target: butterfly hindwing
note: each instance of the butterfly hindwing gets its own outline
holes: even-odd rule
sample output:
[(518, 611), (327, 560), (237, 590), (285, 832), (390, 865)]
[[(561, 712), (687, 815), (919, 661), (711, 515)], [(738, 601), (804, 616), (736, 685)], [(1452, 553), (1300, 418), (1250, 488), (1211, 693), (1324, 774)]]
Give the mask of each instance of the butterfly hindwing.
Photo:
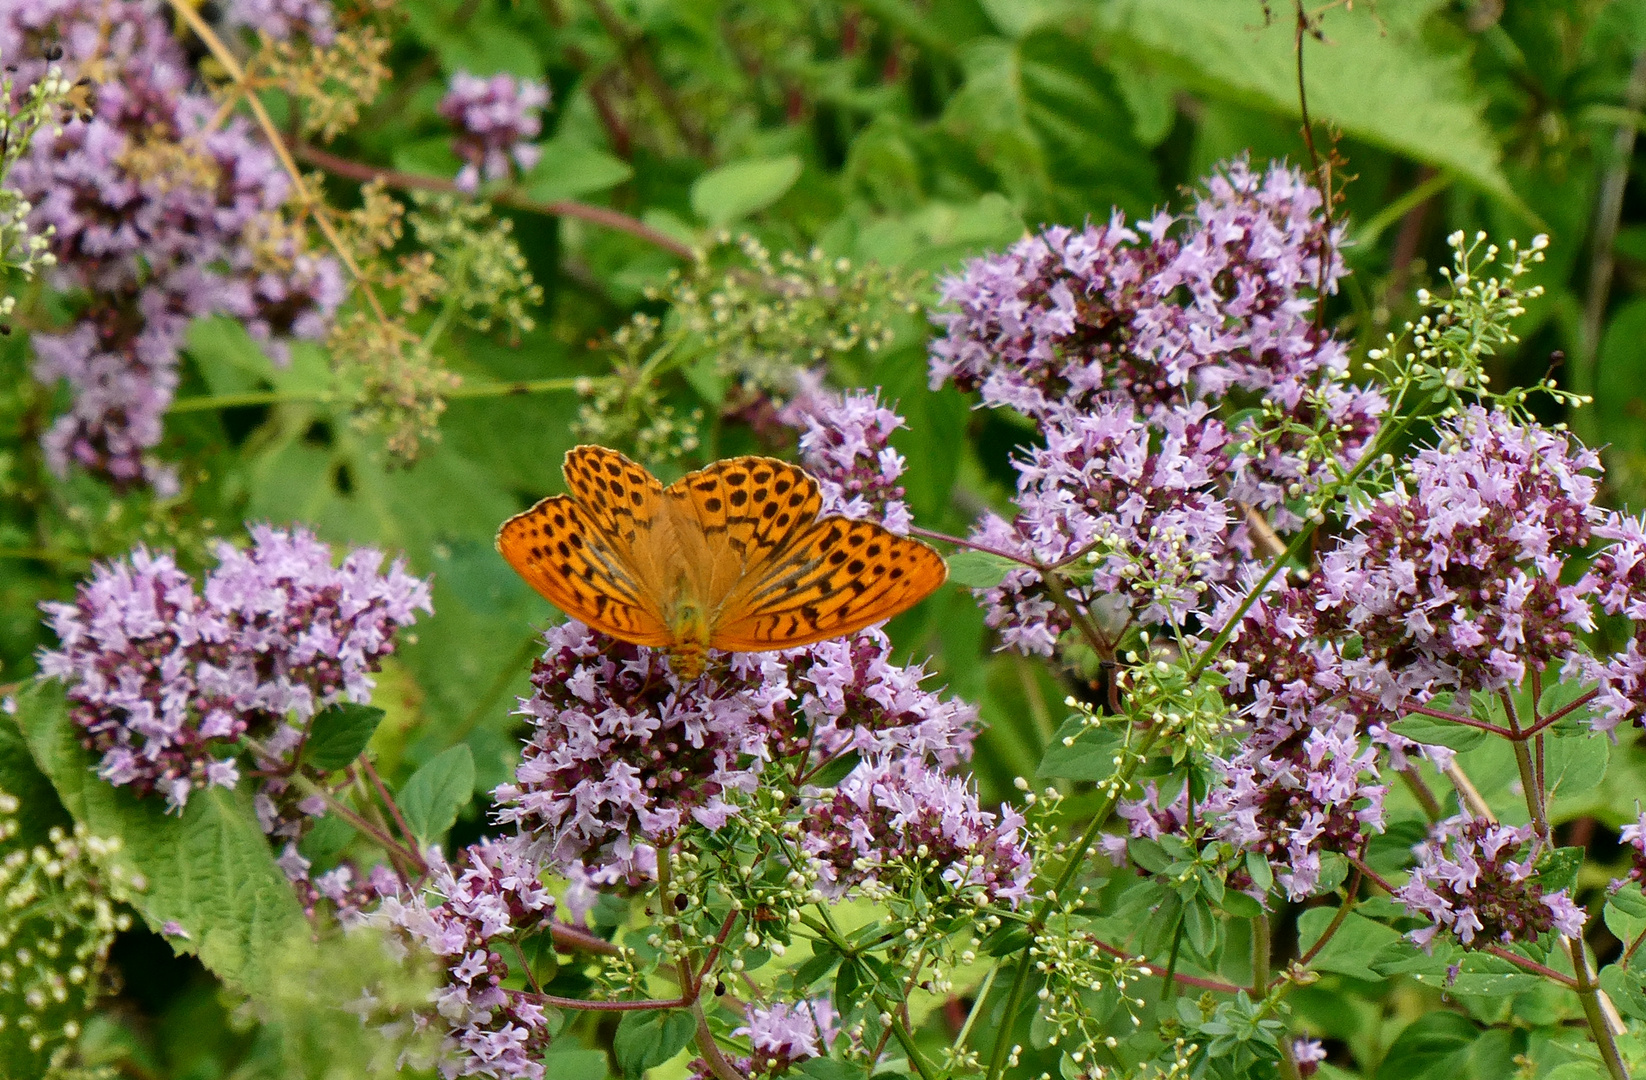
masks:
[(896, 615), (917, 603), (947, 580), (947, 567), (941, 557), (927, 545), (892, 533), (876, 523), (831, 517), (821, 519), (787, 545), (775, 559), (751, 571), (727, 600), (721, 621), (712, 629), (711, 644), (714, 648), (749, 651), (794, 647), (852, 632)]
[(798, 467), (767, 457), (743, 456), (724, 460), (688, 475), (666, 489), (673, 501), (689, 504), (711, 544), (720, 535), (746, 565), (756, 564), (814, 521), (822, 505), (815, 480)]
[(648, 608), (645, 585), (628, 557), (614, 545), (589, 512), (568, 496), (554, 496), (503, 523), (495, 544), (507, 562), (537, 591), (571, 617), (609, 635), (638, 644), (667, 646), (672, 637), (658, 614)]
[(710, 610), (718, 610), (749, 574), (784, 550), (788, 544), (814, 522), (822, 503), (816, 482), (800, 468), (772, 458), (745, 456), (720, 461), (681, 479), (665, 490), (665, 497), (702, 530), (708, 572), (702, 576), (704, 600)]

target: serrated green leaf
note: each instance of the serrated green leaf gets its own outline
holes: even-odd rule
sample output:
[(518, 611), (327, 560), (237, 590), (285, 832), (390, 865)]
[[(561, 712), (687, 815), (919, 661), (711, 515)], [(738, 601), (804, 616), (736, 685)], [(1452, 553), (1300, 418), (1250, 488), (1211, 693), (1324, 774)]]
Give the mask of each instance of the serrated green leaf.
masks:
[(998, 586), (1011, 571), (1023, 568), (1021, 563), (992, 553), (967, 549), (959, 551), (948, 557), (949, 579), (968, 588), (983, 589)]
[(349, 702), (340, 702), (324, 709), (314, 717), (302, 750), (302, 762), (322, 771), (335, 771), (353, 763), (369, 743), (384, 715), (384, 710), (366, 705)]
[[(1484, 116), (1485, 99), (1469, 79), (1467, 43), (1432, 26), (1430, 0), (1380, 4), (1376, 13), (1358, 8), (1334, 12), (1324, 20), (1328, 44), (1306, 39), (1305, 64), (1310, 115), (1353, 137), (1456, 174), (1530, 217), (1502, 172), (1497, 142)], [(1134, 60), (1143, 60), (1199, 91), (1289, 117), (1299, 116), (1293, 23), (1285, 17), (1266, 22), (1252, 6), (1239, 3), (1206, 3), (1199, 0), (1112, 0), (1106, 6), (1106, 41)]]
[(396, 800), (407, 824), (420, 839), (426, 842), (434, 841), (447, 832), (455, 821), (459, 811), (473, 796), (475, 772), (472, 752), (465, 743), (447, 750), (420, 768), (405, 784), (397, 794)]
[(740, 220), (774, 203), (789, 190), (800, 176), (802, 169), (801, 160), (793, 154), (775, 158), (740, 161), (719, 167), (698, 178), (692, 185), (690, 199), (693, 211), (710, 225), (721, 226)]
[(683, 1010), (625, 1012), (613, 1036), (613, 1053), (624, 1076), (633, 1080), (649, 1069), (661, 1065), (675, 1057), (689, 1042), (695, 1030), (695, 1022), (691, 1014)]
[(190, 934), (187, 940), (172, 938), (173, 948), (197, 953), (202, 963), (222, 978), (241, 987), (254, 986), (274, 969), (291, 936), (306, 930), (302, 911), (252, 811), (250, 784), (230, 791), (214, 787), (192, 793), (182, 813), (167, 815), (163, 798), (141, 798), (96, 778), (94, 758), (82, 748), (68, 717), (62, 688), (54, 683), (35, 683), (17, 694), (17, 719), (37, 763), (51, 781), (67, 810), (95, 836), (120, 839), (122, 847), (118, 860), (147, 883), (132, 904), (154, 931), (174, 921)]

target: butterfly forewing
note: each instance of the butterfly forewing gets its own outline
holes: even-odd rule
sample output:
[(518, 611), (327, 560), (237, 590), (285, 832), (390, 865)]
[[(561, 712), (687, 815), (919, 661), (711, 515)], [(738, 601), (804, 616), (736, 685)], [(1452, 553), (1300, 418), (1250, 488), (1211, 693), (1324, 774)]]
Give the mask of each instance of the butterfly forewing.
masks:
[(779, 556), (752, 570), (726, 601), (721, 622), (714, 626), (710, 644), (715, 648), (748, 651), (794, 647), (845, 634), (886, 619), (911, 607), (946, 581), (947, 569), (941, 557), (924, 543), (896, 535), (875, 523), (832, 517), (819, 520), (785, 547)]
[(634, 561), (584, 507), (566, 496), (554, 496), (505, 522), (498, 534), (496, 546), (505, 559), (533, 588), (570, 616), (608, 635), (639, 644), (667, 647), (672, 637), (656, 609), (643, 574), (634, 566)]
[(599, 446), (583, 445), (574, 448), (565, 455), (563, 474), (568, 490), (598, 528), (614, 541), (632, 548), (644, 543), (643, 532), (655, 524), (663, 485), (645, 469), (618, 452)]

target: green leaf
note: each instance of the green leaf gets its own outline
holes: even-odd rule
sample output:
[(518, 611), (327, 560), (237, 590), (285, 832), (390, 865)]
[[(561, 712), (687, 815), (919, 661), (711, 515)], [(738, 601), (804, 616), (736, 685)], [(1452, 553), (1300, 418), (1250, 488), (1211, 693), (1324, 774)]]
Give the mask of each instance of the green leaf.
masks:
[(1611, 964), (1601, 970), (1599, 980), (1602, 988), (1621, 1012), (1637, 1019), (1646, 1019), (1646, 984), (1639, 973), (1628, 970), (1621, 964)]
[(614, 1055), (625, 1077), (636, 1078), (647, 1070), (669, 1061), (685, 1048), (695, 1031), (695, 1023), (691, 1013), (681, 1010), (633, 1011), (624, 1014), (617, 1027), (613, 1040)]
[(584, 1049), (561, 1049), (557, 1045), (541, 1058), (546, 1077), (551, 1077), (555, 1080), (603, 1080), (608, 1074), (608, 1059), (605, 1051)]
[(967, 549), (959, 551), (948, 557), (949, 580), (969, 588), (983, 589), (997, 587), (1012, 570), (1024, 568), (1021, 563), (992, 553)]
[(239, 321), (225, 317), (198, 318), (188, 325), (185, 348), (212, 395), (224, 395), (255, 391), (271, 380), (273, 364)]
[(1216, 949), (1218, 938), (1218, 924), (1205, 898), (1198, 896), (1184, 906), (1185, 941), (1197, 956), (1203, 959), (1210, 959)]
[(464, 163), (452, 150), (450, 138), (442, 136), (407, 142), (393, 148), (392, 159), (395, 169), (402, 172), (450, 180), (462, 169)]
[(1171, 860), (1158, 842), (1140, 837), (1133, 837), (1127, 844), (1128, 852), (1133, 861), (1144, 869), (1153, 873), (1160, 873), (1170, 865)]
[(1603, 911), (1603, 917), (1606, 925), (1618, 939), (1626, 945), (1630, 944), (1646, 930), (1646, 896), (1639, 885), (1630, 884), (1609, 897)]
[(1067, 720), (1057, 731), (1046, 750), (1036, 773), (1037, 777), (1092, 781), (1105, 780), (1116, 771), (1113, 760), (1120, 736), (1112, 730), (1090, 728), (1079, 714)]
[(397, 802), (408, 825), (419, 838), (426, 842), (438, 839), (452, 826), (459, 811), (473, 796), (475, 772), (472, 752), (465, 743), (447, 750), (420, 768), (405, 784), (397, 795)]
[[(1381, 981), (1386, 977), (1368, 965), (1384, 946), (1401, 941), (1402, 935), (1395, 930), (1351, 911), (1345, 917), (1340, 927), (1312, 961), (1310, 966), (1317, 970), (1336, 973), (1367, 981)], [(1317, 907), (1304, 911), (1298, 920), (1299, 949), (1305, 952), (1318, 941), (1337, 913), (1337, 908)]]
[(1390, 729), (1414, 741), (1428, 745), (1444, 746), (1461, 752), (1473, 749), (1487, 739), (1490, 733), (1477, 728), (1425, 716), (1410, 716), (1389, 725)]
[(723, 226), (742, 219), (776, 202), (794, 185), (802, 170), (801, 160), (793, 154), (775, 158), (750, 160), (731, 163), (704, 174), (693, 183), (690, 194), (691, 209), (703, 220), (714, 226)]
[(1606, 737), (1585, 731), (1579, 734), (1545, 738), (1545, 776), (1550, 800), (1587, 795), (1600, 785), (1605, 775), (1610, 757), (1611, 743)]
[(1265, 855), (1258, 852), (1249, 851), (1246, 856), (1245, 861), (1246, 868), (1255, 885), (1265, 893), (1271, 892), (1274, 884), (1272, 869)]
[(627, 163), (605, 152), (563, 137), (559, 137), (540, 145), (543, 152), (542, 160), (522, 181), (524, 193), (532, 199), (548, 202), (567, 199), (576, 199), (611, 188), (632, 178), (633, 170)]
[(860, 1064), (827, 1057), (815, 1057), (804, 1061), (789, 1070), (789, 1074), (807, 1077), (811, 1080), (864, 1080), (869, 1075), (866, 1067)]
[(943, 116), (944, 129), (966, 144), (993, 173), (996, 182), (1030, 220), (1075, 221), (1117, 205), (1130, 213), (1143, 214), (1160, 196), (1155, 166), (1147, 150), (1136, 140), (1132, 118), (1109, 72), (1095, 61), (1092, 49), (1061, 31), (1047, 28), (1014, 42), (995, 37), (977, 37), (963, 46), (958, 57), (966, 77), (965, 86), (948, 101)]
[(171, 938), (175, 950), (197, 952), (201, 962), (223, 979), (244, 988), (257, 985), (271, 973), (292, 936), (308, 929), (301, 909), (253, 813), (250, 783), (231, 791), (214, 787), (192, 793), (182, 813), (167, 815), (162, 797), (142, 798), (97, 779), (94, 758), (82, 748), (68, 716), (62, 689), (57, 683), (35, 683), (17, 694), (17, 718), (36, 762), (52, 782), (66, 809), (94, 835), (122, 841), (118, 860), (147, 883), (132, 904), (154, 931), (173, 921), (188, 931), (189, 939)]
[(1585, 851), (1580, 847), (1561, 847), (1548, 852), (1538, 863), (1536, 878), (1543, 891), (1548, 893), (1570, 888), (1576, 883), (1578, 873), (1583, 863)]
[[(1480, 189), (1529, 215), (1501, 171), (1497, 141), (1484, 116), (1485, 99), (1470, 79), (1467, 40), (1443, 32), (1430, 21), (1433, 2), (1380, 4), (1376, 13), (1358, 8), (1333, 12), (1324, 19), (1327, 43), (1305, 39), (1305, 66), (1311, 119), (1340, 128), (1345, 134), (1461, 176)], [(1141, 61), (1206, 94), (1289, 117), (1299, 117), (1293, 21), (1280, 16), (1267, 23), (1251, 4), (1197, 0), (1113, 0), (1107, 6), (1104, 40), (1129, 62)]]
[(1457, 1013), (1445, 1010), (1432, 1010), (1424, 1013), (1401, 1031), (1376, 1071), (1377, 1080), (1454, 1080), (1465, 1073), (1470, 1049), (1480, 1036), (1480, 1031), (1472, 1021)]
[(328, 707), (315, 716), (302, 751), (303, 763), (323, 771), (335, 771), (353, 763), (370, 741), (384, 715), (384, 710), (366, 705), (343, 701)]

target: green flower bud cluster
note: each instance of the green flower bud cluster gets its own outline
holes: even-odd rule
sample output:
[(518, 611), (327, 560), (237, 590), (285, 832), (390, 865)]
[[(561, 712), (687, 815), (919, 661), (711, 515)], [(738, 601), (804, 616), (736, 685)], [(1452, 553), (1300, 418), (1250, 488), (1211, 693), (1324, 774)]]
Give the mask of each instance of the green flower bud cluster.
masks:
[(141, 883), (131, 879), (109, 860), (120, 849), (119, 841), (94, 838), (80, 825), (71, 833), (53, 827), (45, 844), (29, 846), (19, 840), (18, 798), (0, 791), (0, 1076), (43, 1077), (67, 1064), (93, 1002), (107, 988), (106, 959), (115, 934), (130, 927), (131, 916), (117, 907)]
[(827, 256), (817, 247), (802, 255), (786, 251), (776, 257), (753, 237), (721, 234), (690, 270), (675, 274), (649, 297), (667, 302), (680, 330), (693, 338), (694, 353), (714, 356), (721, 374), (738, 378), (747, 388), (789, 394), (795, 387), (795, 372), (858, 351), (875, 354), (895, 338), (894, 319), (898, 313), (917, 313), (915, 277), (901, 271)]
[[(4, 186), (11, 167), (26, 154), (39, 131), (61, 132), (61, 115), (76, 88), (54, 65), (44, 77), (19, 94), (11, 75), (0, 69), (0, 273), (17, 271), (26, 276), (55, 263), (49, 248), (51, 231), (37, 232), (30, 229), (27, 219), (33, 208), (19, 191)], [(15, 308), (16, 298), (0, 290), (0, 331)]]
[(526, 259), (512, 233), (513, 222), (495, 217), (490, 204), (461, 201), (453, 196), (414, 192), (410, 196), (417, 209), (407, 216), (417, 243), (435, 256), (433, 270), (443, 282), (443, 301), (449, 310), (459, 313), (463, 322), (484, 333), (500, 327), (513, 336), (532, 331), (537, 324), (529, 309), (542, 305), (543, 291), (529, 271)]

